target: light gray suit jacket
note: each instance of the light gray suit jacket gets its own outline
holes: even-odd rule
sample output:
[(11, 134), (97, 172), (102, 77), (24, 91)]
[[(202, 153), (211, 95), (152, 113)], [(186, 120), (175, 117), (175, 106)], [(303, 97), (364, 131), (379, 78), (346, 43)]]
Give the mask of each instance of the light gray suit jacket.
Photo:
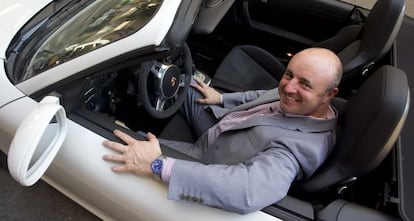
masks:
[[(194, 144), (172, 141), (167, 144), (205, 163), (177, 160), (174, 165), (170, 178), (168, 198), (175, 200), (181, 200), (199, 203), (240, 213), (246, 213), (259, 210), (278, 201), (285, 196), (294, 180), (309, 176), (324, 162), (335, 142), (335, 136), (336, 118), (327, 120), (316, 119), (304, 116), (290, 115), (285, 114), (274, 116), (256, 116), (245, 121), (230, 130), (220, 134), (212, 145), (207, 145), (207, 136), (203, 136)], [(262, 104), (276, 101), (280, 98), (276, 89), (266, 91), (256, 91), (232, 93), (223, 95), (223, 108), (217, 105), (208, 107), (218, 119), (233, 111), (244, 110)]]

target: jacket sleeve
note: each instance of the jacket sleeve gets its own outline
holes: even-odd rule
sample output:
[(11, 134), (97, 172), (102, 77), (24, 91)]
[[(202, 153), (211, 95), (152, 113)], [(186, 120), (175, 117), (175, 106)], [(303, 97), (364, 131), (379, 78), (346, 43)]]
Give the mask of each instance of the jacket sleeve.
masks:
[(216, 164), (206, 165), (196, 162), (177, 160), (174, 165), (172, 171), (169, 186), (168, 199), (186, 201), (204, 204), (208, 206), (215, 207), (243, 214), (259, 210), (278, 201), (286, 196), (291, 184), (300, 170), (300, 166), (291, 152), (284, 148), (271, 148), (263, 152), (258, 153), (255, 157), (245, 162), (234, 165), (228, 165)]

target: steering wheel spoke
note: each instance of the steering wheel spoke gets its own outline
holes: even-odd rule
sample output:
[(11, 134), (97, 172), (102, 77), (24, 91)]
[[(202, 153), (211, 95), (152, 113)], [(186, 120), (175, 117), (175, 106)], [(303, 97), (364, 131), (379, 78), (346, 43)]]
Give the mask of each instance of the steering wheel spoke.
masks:
[(160, 71), (161, 67), (162, 69), (163, 64), (157, 61), (155, 61), (151, 68), (151, 72), (156, 79), (158, 80), (162, 80), (164, 76), (165, 73)]
[(186, 80), (185, 82), (186, 75), (185, 74), (181, 74), (179, 80), (179, 85), (177, 85), (181, 88), (185, 87), (186, 85)]
[(155, 109), (158, 111), (164, 111), (166, 108), (166, 104), (168, 100), (167, 98), (163, 97), (157, 97), (156, 100), (155, 105)]

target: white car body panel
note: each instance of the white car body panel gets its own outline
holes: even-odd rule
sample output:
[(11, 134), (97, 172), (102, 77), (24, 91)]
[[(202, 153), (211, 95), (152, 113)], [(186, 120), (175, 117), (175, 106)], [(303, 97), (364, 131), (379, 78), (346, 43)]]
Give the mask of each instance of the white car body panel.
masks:
[[(10, 102), (17, 99), (22, 97), (25, 96), (22, 92), (17, 89), (8, 79), (4, 69), (4, 66), (0, 68), (0, 95), (1, 93), (0, 100), (0, 109), (5, 105)], [(1, 64), (4, 65), (3, 61)]]
[[(102, 160), (102, 156), (111, 151), (101, 146), (104, 138), (74, 122), (68, 119), (68, 132), (65, 140), (55, 159), (42, 179), (104, 220), (235, 220), (239, 221), (248, 220), (280, 220), (263, 212), (241, 215), (200, 205), (173, 201), (167, 199), (167, 187), (149, 178), (138, 177), (131, 174), (115, 174), (110, 169), (112, 164)], [(16, 130), (25, 117), (37, 107), (38, 103), (29, 97), (25, 96), (85, 69), (113, 57), (135, 49), (150, 45), (159, 45), (171, 26), (176, 11), (180, 4), (180, 0), (169, 0), (164, 2), (154, 19), (138, 32), (122, 41), (118, 41), (51, 69), (18, 85), (19, 90), (8, 80), (3, 65), (0, 71), (0, 149), (6, 153)], [(2, 0), (0, 12), (0, 27), (2, 31), (0, 38), (0, 56), (4, 58), (6, 49), (14, 35), (26, 22), (32, 16), (50, 1), (45, 0), (29, 1), (8, 1)], [(45, 133), (46, 140), (53, 136)], [(52, 125), (50, 130), (54, 130)]]
[[(27, 0), (18, 1), (10, 0), (0, 0), (0, 28), (1, 32), (0, 37), (0, 57), (2, 60), (6, 57), (5, 55), (7, 48), (14, 36), (26, 22), (49, 3), (52, 1), (48, 0), (35, 0), (37, 1)], [(0, 89), (1, 93), (0, 100), (0, 108), (5, 105), (5, 104), (25, 95), (22, 93), (13, 86), (7, 78), (7, 75), (2, 67), (0, 70)]]
[(22, 0), (18, 1), (10, 0), (0, 0), (0, 27), (1, 31), (0, 40), (0, 58), (5, 58), (5, 52), (12, 39), (14, 36), (26, 22), (49, 3), (52, 1), (50, 0), (35, 0), (37, 1), (29, 0)]

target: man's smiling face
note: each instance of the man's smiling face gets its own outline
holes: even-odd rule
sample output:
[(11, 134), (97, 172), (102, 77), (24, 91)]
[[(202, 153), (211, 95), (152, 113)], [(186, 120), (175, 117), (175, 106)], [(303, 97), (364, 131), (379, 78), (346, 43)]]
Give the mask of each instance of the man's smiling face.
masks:
[(324, 50), (308, 50), (297, 54), (291, 59), (283, 76), (279, 84), (278, 90), (280, 95), (280, 107), (284, 112), (292, 114), (305, 115), (321, 118), (325, 117), (329, 104), (330, 99), (337, 94), (337, 88), (329, 88), (335, 78), (335, 60), (331, 59), (332, 54), (328, 53)]

